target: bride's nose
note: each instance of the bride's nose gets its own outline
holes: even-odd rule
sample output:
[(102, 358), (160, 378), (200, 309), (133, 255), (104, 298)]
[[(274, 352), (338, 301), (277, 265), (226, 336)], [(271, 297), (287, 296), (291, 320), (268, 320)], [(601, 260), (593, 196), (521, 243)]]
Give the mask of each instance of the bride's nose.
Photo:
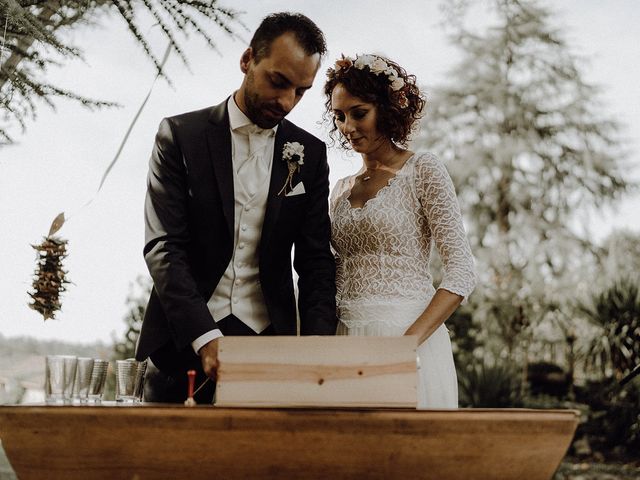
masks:
[(346, 136), (348, 136), (355, 132), (354, 122), (349, 120), (350, 119), (346, 118), (342, 124), (342, 133)]

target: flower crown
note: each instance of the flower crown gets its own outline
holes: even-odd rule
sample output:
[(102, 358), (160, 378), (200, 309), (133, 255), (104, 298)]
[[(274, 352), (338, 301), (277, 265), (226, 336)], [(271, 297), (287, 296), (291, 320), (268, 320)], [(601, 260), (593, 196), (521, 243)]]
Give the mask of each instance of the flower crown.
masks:
[(383, 74), (387, 77), (389, 84), (391, 90), (396, 93), (400, 107), (404, 108), (408, 106), (408, 100), (404, 91), (406, 84), (403, 78), (399, 76), (397, 70), (386, 62), (383, 58), (375, 55), (366, 54), (364, 55), (356, 55), (355, 59), (343, 55), (336, 61), (333, 69), (329, 68), (328, 75), (346, 73), (349, 69), (353, 67), (359, 70), (364, 70), (367, 66), (371, 73), (376, 75)]

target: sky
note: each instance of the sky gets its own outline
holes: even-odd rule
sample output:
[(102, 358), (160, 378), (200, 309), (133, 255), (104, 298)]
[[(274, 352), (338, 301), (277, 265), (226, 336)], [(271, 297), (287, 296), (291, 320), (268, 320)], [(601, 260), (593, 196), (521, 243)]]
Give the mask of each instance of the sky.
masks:
[[(460, 55), (442, 30), (439, 2), (432, 0), (402, 0), (395, 2), (367, 0), (233, 1), (220, 2), (245, 12), (241, 17), (248, 30), (238, 30), (242, 39), (232, 39), (214, 30), (220, 53), (213, 52), (193, 35), (182, 44), (191, 64), (187, 69), (176, 55), (170, 56), (166, 69), (174, 85), (159, 80), (118, 161), (99, 194), (95, 194), (104, 171), (113, 158), (128, 127), (153, 82), (155, 71), (119, 18), (112, 17), (74, 31), (69, 38), (84, 50), (84, 61), (72, 61), (50, 71), (47, 80), (87, 96), (118, 102), (122, 107), (91, 112), (70, 101), (57, 100), (55, 111), (41, 105), (36, 119), (28, 122), (26, 132), (14, 132), (16, 144), (0, 150), (0, 333), (6, 337), (25, 336), (85, 343), (118, 339), (125, 333), (126, 300), (137, 277), (148, 276), (142, 253), (144, 243), (143, 210), (148, 160), (159, 121), (164, 117), (220, 103), (242, 83), (239, 59), (260, 19), (272, 12), (295, 9), (311, 17), (326, 34), (329, 52), (314, 85), (288, 118), (322, 139), (327, 139), (327, 127), (320, 124), (324, 101), (321, 90), (324, 72), (340, 54), (375, 53), (385, 54), (415, 74), (426, 92), (447, 81), (447, 74)], [(554, 25), (561, 27), (572, 50), (590, 61), (583, 67), (584, 79), (602, 87), (603, 114), (624, 123), (630, 151), (628, 178), (640, 179), (640, 29), (640, 3), (634, 0), (559, 0), (552, 3)], [(62, 310), (55, 319), (44, 322), (39, 314), (27, 307), (36, 257), (31, 245), (41, 242), (56, 215), (62, 211), (69, 219), (58, 234), (69, 241), (65, 266), (72, 283), (62, 297)], [(629, 197), (614, 208), (582, 214), (595, 240), (603, 239), (613, 228), (639, 229), (640, 197)], [(330, 148), (331, 183), (359, 169), (359, 158)], [(151, 27), (152, 48), (161, 57), (167, 43)], [(483, 23), (481, 9), (471, 20)], [(80, 207), (93, 198), (89, 207)]]

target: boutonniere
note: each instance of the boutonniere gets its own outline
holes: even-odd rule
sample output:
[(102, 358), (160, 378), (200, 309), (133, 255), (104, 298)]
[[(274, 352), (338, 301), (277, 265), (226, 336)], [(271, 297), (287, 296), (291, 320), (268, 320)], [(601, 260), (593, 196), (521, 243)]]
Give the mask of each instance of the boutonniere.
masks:
[(293, 189), (292, 181), (295, 173), (300, 171), (301, 167), (304, 163), (304, 146), (297, 142), (286, 142), (283, 148), (282, 159), (287, 162), (288, 170), (288, 175), (282, 188), (278, 193), (278, 195), (285, 194)]

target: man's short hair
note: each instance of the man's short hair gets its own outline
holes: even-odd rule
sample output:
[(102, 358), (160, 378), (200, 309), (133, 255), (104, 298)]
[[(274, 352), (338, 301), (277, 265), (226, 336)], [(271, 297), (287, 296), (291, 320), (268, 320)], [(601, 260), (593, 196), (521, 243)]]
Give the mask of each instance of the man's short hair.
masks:
[(257, 63), (263, 58), (269, 56), (271, 44), (276, 38), (285, 33), (293, 33), (297, 41), (308, 55), (312, 55), (317, 53), (323, 56), (326, 52), (326, 44), (324, 35), (314, 22), (304, 15), (299, 13), (281, 12), (265, 17), (251, 39), (250, 46), (253, 51), (254, 57)]

